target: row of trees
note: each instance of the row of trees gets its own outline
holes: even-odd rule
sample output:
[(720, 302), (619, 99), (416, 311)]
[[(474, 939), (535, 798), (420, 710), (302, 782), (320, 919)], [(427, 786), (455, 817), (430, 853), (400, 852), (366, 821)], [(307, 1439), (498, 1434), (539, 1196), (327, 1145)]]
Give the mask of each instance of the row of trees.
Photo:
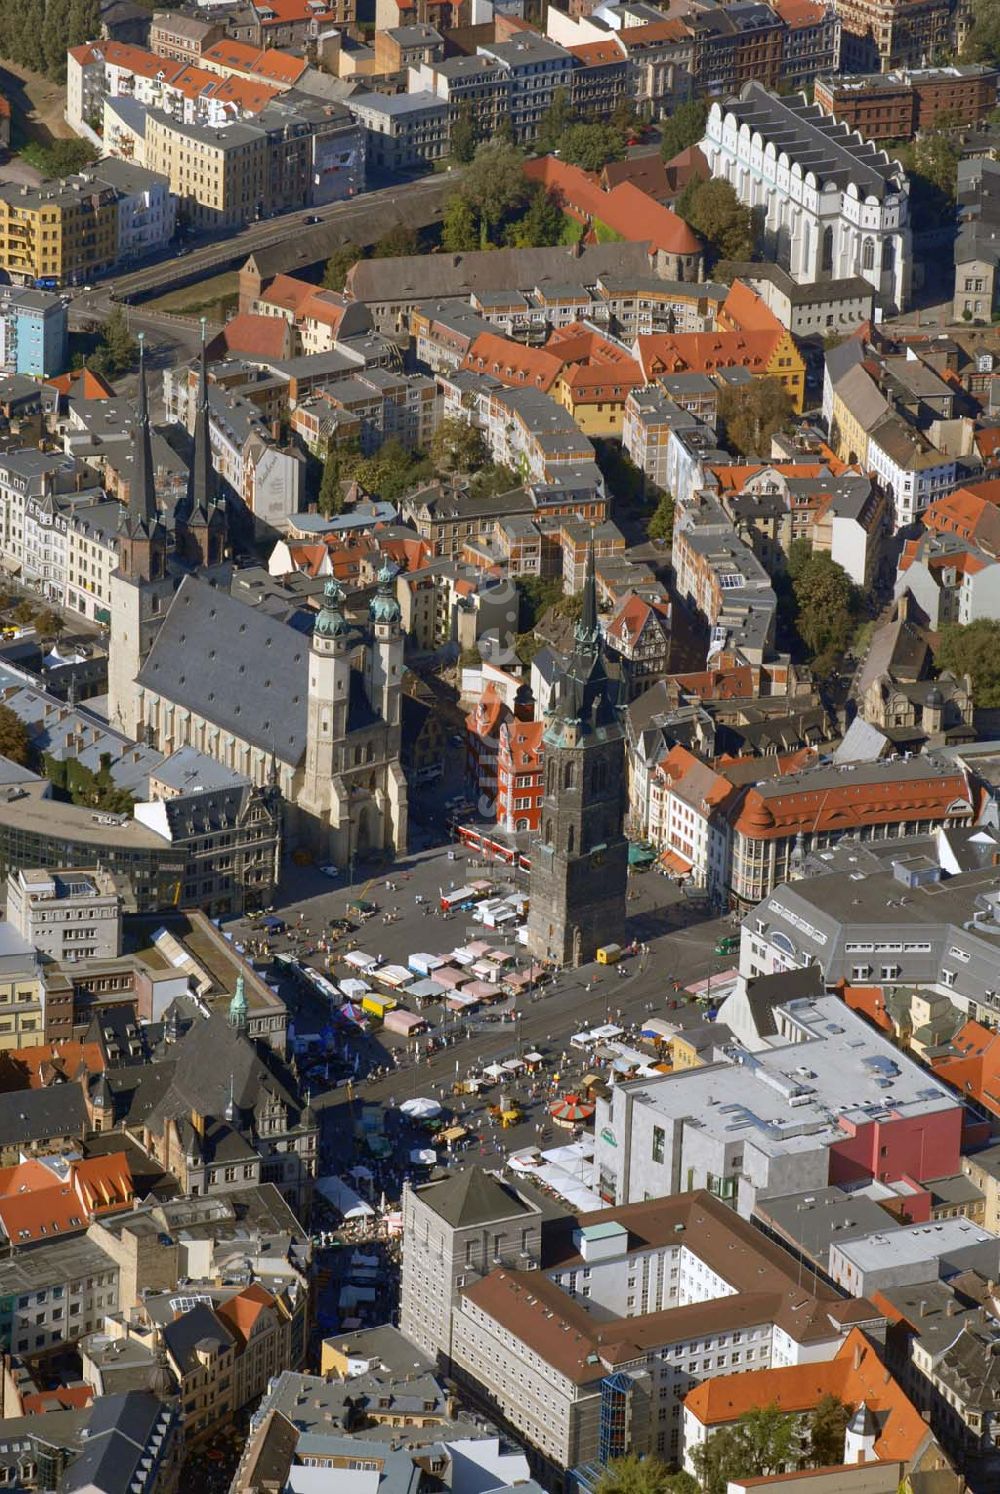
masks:
[(69, 48), (100, 37), (100, 0), (4, 0), (0, 7), (0, 55), (25, 68), (40, 72), (62, 83), (66, 76), (66, 53)]

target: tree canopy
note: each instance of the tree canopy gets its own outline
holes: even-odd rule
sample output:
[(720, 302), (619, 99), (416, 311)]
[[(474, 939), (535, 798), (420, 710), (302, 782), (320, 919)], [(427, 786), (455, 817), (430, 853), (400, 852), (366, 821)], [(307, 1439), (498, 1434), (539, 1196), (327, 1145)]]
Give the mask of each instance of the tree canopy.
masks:
[(660, 125), (661, 141), (661, 155), (667, 162), (686, 148), (699, 142), (704, 136), (709, 106), (707, 100), (692, 100), (679, 106), (669, 118), (663, 120)]
[(853, 1408), (842, 1401), (835, 1395), (827, 1393), (821, 1398), (810, 1415), (808, 1427), (810, 1461), (817, 1467), (835, 1466), (843, 1461), (845, 1446), (845, 1433)]
[(474, 158), (477, 141), (477, 133), (471, 106), (465, 102), (460, 108), (458, 116), (452, 127), (450, 141), (451, 157), (460, 164), (467, 164)]
[(861, 596), (845, 570), (826, 553), (813, 553), (791, 579), (795, 606), (795, 627), (802, 642), (821, 670), (839, 652), (847, 646), (861, 613)]
[(430, 455), (439, 470), (450, 473), (475, 471), (487, 462), (487, 451), (484, 439), (479, 429), (456, 416), (450, 416), (443, 419), (432, 439)]
[[(364, 455), (355, 447), (333, 448), (325, 464), (318, 502), (322, 512), (327, 513), (324, 502), (339, 502), (340, 484), (355, 481), (367, 492), (387, 501), (395, 501), (422, 481), (435, 475), (433, 463), (420, 452), (408, 450), (395, 438), (383, 444), (374, 454)], [(338, 496), (335, 501), (332, 496), (335, 490)]]
[(524, 154), (508, 142), (497, 137), (478, 146), (473, 159), (463, 172), (462, 178), (446, 201), (442, 221), (442, 246), (451, 253), (505, 246), (516, 247), (555, 245), (560, 240), (566, 227), (562, 210), (540, 184), (529, 181), (523, 172)]
[(936, 660), (939, 669), (949, 670), (958, 675), (968, 674), (972, 681), (974, 705), (979, 708), (995, 708), (1000, 706), (1000, 621), (992, 619), (980, 619), (968, 624), (946, 624), (941, 630)]
[(327, 261), (323, 279), (323, 287), (330, 290), (343, 291), (348, 272), (357, 261), (365, 257), (363, 249), (356, 243), (350, 241), (336, 248)]
[(28, 761), (30, 750), (29, 738), (25, 724), (7, 704), (0, 704), (0, 754), (21, 765), (25, 765)]
[(632, 1453), (612, 1462), (603, 1473), (596, 1486), (595, 1494), (698, 1494), (697, 1482), (686, 1472), (672, 1473), (661, 1459), (653, 1455), (642, 1457)]
[(622, 131), (611, 124), (594, 122), (575, 124), (566, 129), (560, 139), (559, 150), (562, 159), (587, 171), (598, 171), (609, 162), (624, 159), (626, 148)]
[(718, 413), (726, 444), (745, 457), (768, 457), (772, 436), (787, 425), (793, 412), (792, 400), (778, 378), (754, 378), (743, 384), (725, 386), (719, 394)]
[(4, 0), (0, 7), (0, 55), (22, 66), (45, 74), (59, 82), (65, 81), (67, 49), (85, 42), (100, 39), (100, 0)]
[(128, 328), (125, 310), (119, 305), (115, 305), (102, 327), (99, 344), (88, 360), (88, 366), (94, 371), (110, 379), (118, 377), (137, 364), (139, 353), (139, 344)]
[(422, 246), (419, 232), (402, 224), (398, 224), (377, 241), (373, 247), (372, 254), (374, 258), (393, 258), (420, 254)]
[(734, 1424), (722, 1428), (708, 1436), (704, 1442), (692, 1448), (691, 1457), (704, 1494), (724, 1494), (731, 1479), (761, 1477), (784, 1471), (787, 1464), (794, 1461), (797, 1441), (796, 1418), (781, 1411), (774, 1404), (744, 1412)]
[(973, 24), (969, 31), (961, 54), (963, 62), (994, 64), (1000, 59), (1000, 0), (973, 0)]
[(890, 148), (890, 154), (897, 156), (907, 173), (910, 183), (911, 218), (916, 229), (931, 229), (953, 215), (956, 200), (959, 147), (941, 130), (936, 130), (915, 141)]
[(753, 212), (740, 202), (731, 184), (721, 177), (705, 181), (690, 181), (675, 203), (675, 210), (705, 242), (707, 257), (711, 265), (720, 260), (746, 261), (754, 256), (756, 241), (756, 227)]
[(674, 500), (671, 494), (665, 492), (660, 499), (648, 522), (647, 533), (650, 539), (671, 542), (674, 519)]

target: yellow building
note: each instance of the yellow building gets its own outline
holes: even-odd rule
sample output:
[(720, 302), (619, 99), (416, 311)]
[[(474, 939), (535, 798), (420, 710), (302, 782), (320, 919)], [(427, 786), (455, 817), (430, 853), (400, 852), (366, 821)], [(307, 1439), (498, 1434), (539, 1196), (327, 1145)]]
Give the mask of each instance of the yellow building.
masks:
[(40, 1046), (45, 1041), (44, 988), (36, 950), (16, 932), (11, 924), (0, 921), (0, 1051)]
[(112, 187), (81, 174), (34, 188), (12, 185), (0, 187), (0, 266), (17, 284), (39, 279), (51, 279), (63, 284), (73, 284), (111, 266), (117, 258), (119, 194)]
[(268, 141), (264, 130), (238, 122), (221, 129), (182, 122), (155, 110), (148, 111), (146, 123), (145, 165), (166, 177), (171, 191), (176, 194), (189, 221), (199, 226), (235, 227), (253, 219), (256, 204), (262, 204), (269, 195), (267, 175)]

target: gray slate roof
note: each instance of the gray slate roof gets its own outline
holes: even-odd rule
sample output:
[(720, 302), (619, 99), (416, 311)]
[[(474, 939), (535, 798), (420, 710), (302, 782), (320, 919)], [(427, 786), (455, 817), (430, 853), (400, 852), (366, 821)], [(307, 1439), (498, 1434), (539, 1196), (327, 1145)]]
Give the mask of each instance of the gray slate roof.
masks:
[(145, 1490), (155, 1487), (154, 1467), (161, 1452), (154, 1444), (154, 1437), (169, 1426), (174, 1414), (155, 1396), (147, 1392), (133, 1391), (124, 1394), (100, 1397), (94, 1402), (87, 1425), (87, 1437), (80, 1455), (67, 1471), (60, 1483), (61, 1491), (87, 1490), (89, 1494), (128, 1494), (134, 1490)]
[(64, 1083), (40, 1089), (0, 1094), (0, 1136), (7, 1147), (63, 1136), (82, 1136), (87, 1124), (82, 1088), (75, 1083)]
[(493, 1175), (474, 1167), (420, 1190), (420, 1196), (438, 1215), (455, 1228), (473, 1227), (498, 1219), (529, 1213), (529, 1208), (514, 1191)]
[(254, 611), (203, 581), (188, 577), (181, 584), (138, 680), (140, 686), (203, 717), (293, 767), (302, 759), (306, 745), (308, 641), (290, 627)]

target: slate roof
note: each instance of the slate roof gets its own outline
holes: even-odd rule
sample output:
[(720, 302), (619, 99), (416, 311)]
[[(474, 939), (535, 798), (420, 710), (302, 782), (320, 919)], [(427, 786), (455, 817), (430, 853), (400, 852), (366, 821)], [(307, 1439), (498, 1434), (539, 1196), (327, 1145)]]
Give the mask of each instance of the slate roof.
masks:
[(853, 134), (848, 127), (799, 96), (779, 98), (771, 94), (758, 82), (752, 81), (744, 85), (739, 98), (727, 100), (722, 107), (762, 136), (765, 143), (773, 141), (779, 152), (785, 152), (791, 162), (799, 161), (822, 182), (833, 181), (842, 191), (853, 181), (863, 193), (881, 201), (902, 177), (901, 169), (881, 150)]
[[(144, 688), (195, 713), (294, 767), (301, 761), (306, 744), (308, 641), (292, 628), (254, 611), (203, 581), (186, 576), (178, 590), (137, 682)], [(192, 665), (192, 645), (197, 640), (197, 661)]]
[(0, 1094), (0, 1136), (7, 1147), (62, 1136), (81, 1136), (88, 1125), (81, 1087), (74, 1083), (61, 1083), (47, 1088)]
[(195, 1350), (201, 1344), (213, 1344), (221, 1350), (234, 1347), (236, 1341), (234, 1336), (207, 1303), (199, 1302), (190, 1310), (163, 1327), (164, 1343), (180, 1374), (186, 1376), (199, 1368)]
[(171, 1413), (155, 1395), (141, 1390), (123, 1394), (98, 1397), (91, 1409), (87, 1425), (87, 1436), (80, 1455), (63, 1476), (59, 1486), (62, 1491), (86, 1490), (98, 1494), (123, 1494), (152, 1487), (149, 1464), (157, 1458), (152, 1446), (156, 1432), (169, 1424)]
[(444, 1181), (419, 1190), (422, 1200), (454, 1228), (474, 1227), (493, 1220), (531, 1212), (529, 1206), (495, 1176), (477, 1168), (470, 1168)]
[(281, 1078), (265, 1065), (252, 1044), (238, 1034), (220, 1012), (192, 1025), (172, 1050), (175, 1057), (170, 1085), (145, 1122), (153, 1129), (167, 1118), (190, 1114), (193, 1109), (203, 1116), (222, 1117), (229, 1099), (231, 1081), (236, 1108), (242, 1111), (253, 1111), (266, 1090), (276, 1095), (286, 1104), (298, 1110), (298, 1102)]

